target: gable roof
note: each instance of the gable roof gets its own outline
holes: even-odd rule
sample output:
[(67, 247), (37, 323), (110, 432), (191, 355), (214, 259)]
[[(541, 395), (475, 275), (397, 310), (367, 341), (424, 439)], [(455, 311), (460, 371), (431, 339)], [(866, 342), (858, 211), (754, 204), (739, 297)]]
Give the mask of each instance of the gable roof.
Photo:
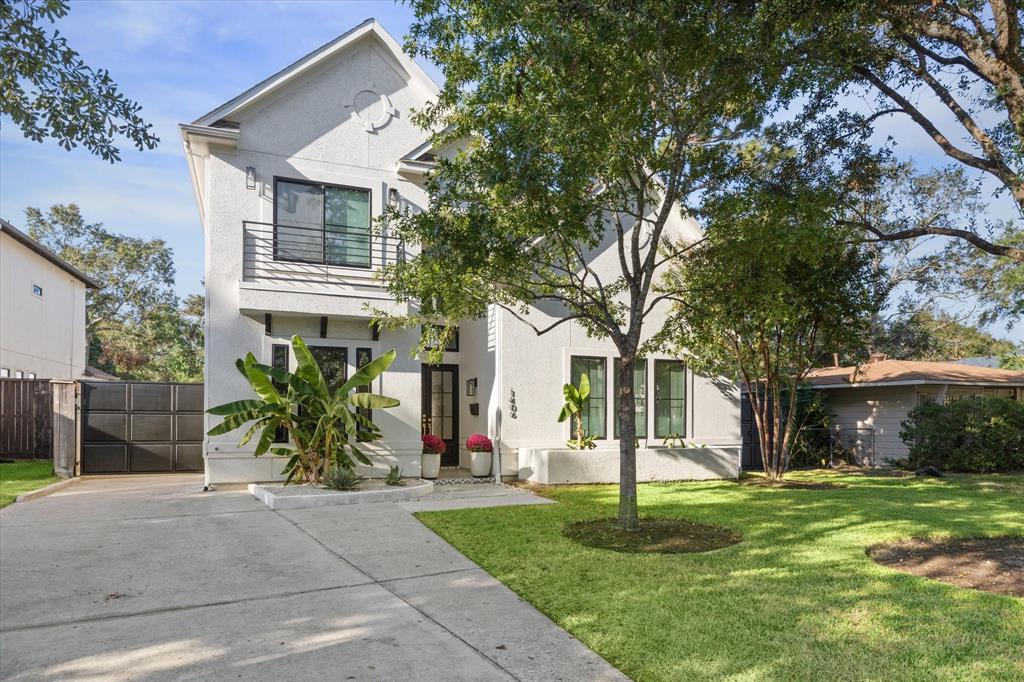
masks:
[(432, 95), (437, 95), (440, 91), (437, 85), (412, 59), (407, 56), (394, 38), (373, 18), (368, 18), (355, 27), (245, 91), (222, 105), (195, 120), (194, 125), (208, 127), (219, 123), (244, 108), (276, 91), (304, 73), (368, 35), (373, 35), (388, 48), (392, 56), (409, 75)]
[(89, 288), (97, 290), (102, 288), (100, 284), (77, 268), (58, 256), (38, 242), (16, 228), (5, 220), (0, 219), (0, 232), (9, 236), (51, 263), (81, 281)]
[(947, 362), (908, 361), (904, 360), (882, 360), (852, 367), (832, 367), (812, 370), (807, 376), (807, 381), (816, 387), (827, 388), (868, 385), (921, 384), (972, 384), (1024, 385), (1024, 372)]

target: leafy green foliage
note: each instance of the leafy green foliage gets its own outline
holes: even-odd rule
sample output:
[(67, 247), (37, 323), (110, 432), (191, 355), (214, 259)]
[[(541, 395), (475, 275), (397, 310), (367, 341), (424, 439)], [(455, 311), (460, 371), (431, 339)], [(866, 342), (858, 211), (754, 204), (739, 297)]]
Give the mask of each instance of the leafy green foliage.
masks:
[(983, 473), (997, 471), (1015, 471), (1024, 469), (1024, 403), (1004, 398), (969, 398), (942, 405), (929, 401), (914, 408), (902, 424), (901, 438), (910, 448), (908, 462), (912, 467), (931, 466), (950, 471)]
[(174, 292), (175, 273), (172, 251), (162, 239), (148, 240), (110, 232), (98, 223), (86, 223), (77, 204), (54, 204), (45, 214), (36, 208), (26, 208), (26, 228), (30, 236), (101, 284), (101, 290), (87, 290), (86, 327), (88, 342), (88, 364), (126, 379), (186, 381), (201, 381), (203, 369), (203, 333), (204, 301), (201, 295), (193, 295), (180, 302)]
[[(353, 469), (358, 462), (369, 466), (370, 461), (361, 450), (359, 443), (380, 440), (380, 429), (359, 410), (386, 409), (400, 405), (397, 399), (366, 392), (356, 392), (359, 387), (370, 384), (390, 366), (397, 355), (392, 349), (359, 369), (345, 382), (334, 390), (330, 389), (309, 349), (300, 337), (293, 335), (291, 343), (298, 364), (294, 373), (258, 363), (252, 352), (236, 362), (236, 366), (249, 383), (258, 399), (240, 400), (210, 408), (209, 414), (224, 417), (223, 421), (208, 432), (211, 436), (223, 434), (248, 426), (238, 446), (244, 446), (256, 437), (255, 457), (270, 453), (288, 458), (284, 471), (286, 482), (320, 483), (327, 469)], [(288, 430), (291, 447), (274, 447), (275, 436), (281, 428)]]
[(323, 486), (330, 489), (340, 491), (349, 491), (357, 489), (360, 484), (368, 479), (357, 474), (353, 469), (343, 466), (332, 465), (326, 470), (321, 481)]
[(402, 473), (398, 465), (394, 465), (389, 468), (388, 474), (385, 477), (385, 484), (389, 486), (405, 486), (406, 484), (402, 477)]
[(571, 383), (564, 384), (562, 388), (564, 400), (558, 419), (559, 424), (572, 418), (577, 438), (567, 441), (567, 446), (573, 449), (582, 450), (594, 449), (596, 445), (594, 435), (587, 435), (584, 430), (583, 411), (591, 392), (590, 382), (587, 373), (582, 373), (578, 388)]
[(1000, 339), (976, 327), (962, 323), (947, 313), (930, 309), (923, 309), (906, 318), (899, 317), (891, 321), (877, 341), (877, 349), (893, 359), (943, 361), (982, 356), (995, 356), (1013, 352), (1015, 346), (1011, 341)]
[(787, 468), (790, 447), (796, 428), (796, 387), (823, 352), (860, 346), (865, 336), (867, 315), (872, 306), (873, 272), (851, 229), (838, 225), (834, 218), (850, 200), (848, 189), (857, 169), (824, 170), (802, 151), (754, 144), (737, 150), (737, 174), (727, 181), (711, 187), (701, 214), (705, 222), (705, 240), (686, 257), (676, 262), (663, 288), (675, 294), (674, 316), (662, 339), (686, 359), (694, 371), (708, 376), (738, 379), (748, 388), (760, 438), (765, 471), (772, 478), (781, 477)]
[[(652, 291), (666, 257), (667, 225), (680, 220), (688, 202), (698, 202), (707, 175), (717, 172), (726, 142), (753, 131), (773, 108), (782, 107), (795, 92), (778, 34), (760, 30), (755, 6), (706, 0), (682, 3), (644, 1), (624, 6), (602, 2), (551, 3), (544, 0), (413, 0), (416, 17), (406, 47), (409, 52), (438, 64), (445, 74), (440, 96), (413, 119), (425, 129), (439, 132), (432, 138), (439, 161), (429, 180), (430, 205), (420, 213), (390, 212), (386, 224), (418, 254), (385, 270), (385, 282), (398, 300), (418, 302), (416, 315), (396, 318), (377, 311), (385, 326), (444, 323), (449, 335), (455, 320), (479, 318), (495, 305), (541, 334), (571, 320), (593, 337), (610, 339), (627, 365), (637, 357), (651, 315), (662, 316)], [(637, 526), (634, 463), (635, 395), (627, 386), (617, 396), (620, 430), (622, 524), (630, 529)], [(599, 275), (594, 265), (603, 253), (613, 268)], [(531, 311), (544, 309), (543, 323)]]
[(82, 145), (91, 152), (112, 163), (120, 160), (120, 151), (114, 143), (117, 136), (123, 136), (139, 150), (156, 148), (159, 140), (140, 116), (140, 105), (122, 95), (106, 70), (95, 70), (87, 65), (58, 31), (50, 32), (43, 26), (67, 15), (70, 6), (63, 0), (4, 0), (0, 6), (0, 112), (10, 117), (28, 139), (40, 142), (46, 137), (54, 138), (67, 150)]

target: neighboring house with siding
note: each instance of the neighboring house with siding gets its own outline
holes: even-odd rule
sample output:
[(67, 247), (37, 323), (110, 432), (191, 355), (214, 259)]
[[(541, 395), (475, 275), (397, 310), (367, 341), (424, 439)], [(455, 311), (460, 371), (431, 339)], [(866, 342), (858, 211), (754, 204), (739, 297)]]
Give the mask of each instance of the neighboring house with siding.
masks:
[(971, 397), (999, 397), (1024, 401), (1024, 372), (950, 362), (905, 361), (878, 358), (863, 365), (851, 367), (832, 367), (813, 370), (806, 380), (813, 386), (828, 393), (828, 409), (834, 416), (834, 428), (852, 432), (857, 429), (869, 430), (873, 435), (875, 461), (906, 457), (909, 449), (900, 438), (901, 423), (906, 419), (910, 410), (927, 400), (945, 403)]
[[(431, 431), (447, 441), (444, 466), (466, 466), (465, 439), (475, 431), (489, 435), (498, 447), (501, 474), (527, 477), (547, 451), (565, 447), (571, 425), (556, 421), (562, 399), (561, 385), (587, 371), (593, 391), (586, 413), (588, 431), (599, 435), (602, 451), (618, 449), (614, 418), (613, 343), (591, 338), (573, 321), (541, 336), (500, 308), (492, 307), (485, 318), (462, 321), (441, 365), (430, 366), (411, 356), (421, 330), (377, 330), (367, 306), (399, 313), (408, 312), (374, 277), (383, 264), (408, 256), (405, 245), (371, 228), (388, 205), (415, 212), (427, 205), (426, 175), (444, 150), (434, 150), (409, 115), (437, 96), (439, 89), (372, 18), (207, 114), (180, 127), (205, 238), (206, 327), (206, 407), (250, 396), (251, 391), (232, 362), (250, 351), (265, 363), (294, 369), (295, 359), (287, 343), (294, 333), (303, 336), (331, 380), (339, 380), (370, 359), (394, 347), (399, 357), (372, 389), (402, 400), (398, 408), (373, 412), (384, 439), (365, 448), (377, 466), (398, 464), (406, 475), (420, 474), (421, 434)], [(679, 359), (655, 354), (639, 366), (636, 377), (642, 450), (673, 433), (705, 446), (675, 456), (693, 467), (675, 468), (663, 451), (650, 460), (665, 464), (644, 470), (648, 478), (736, 475), (740, 443), (738, 390), (691, 373)], [(283, 465), (279, 457), (252, 458), (252, 447), (238, 447), (239, 432), (208, 438), (204, 447), (208, 483), (278, 479)], [(593, 253), (593, 267), (601, 273), (614, 273), (619, 265), (609, 239)], [(697, 239), (701, 232), (695, 223), (676, 214), (667, 229), (677, 238)], [(530, 313), (539, 321), (557, 316), (559, 311), (535, 309)], [(220, 419), (207, 417), (207, 430)]]
[(98, 283), (6, 221), (0, 220), (0, 378), (37, 378), (78, 379), (86, 372), (86, 289), (100, 289)]

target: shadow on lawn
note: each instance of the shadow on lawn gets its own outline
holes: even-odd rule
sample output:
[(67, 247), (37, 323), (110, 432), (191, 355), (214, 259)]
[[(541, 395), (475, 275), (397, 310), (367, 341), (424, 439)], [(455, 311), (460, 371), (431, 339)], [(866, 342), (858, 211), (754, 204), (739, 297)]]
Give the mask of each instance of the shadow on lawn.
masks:
[(741, 543), (704, 555), (627, 555), (582, 546), (561, 536), (563, 525), (575, 521), (616, 515), (618, 488), (589, 486), (544, 491), (562, 504), (541, 507), (482, 511), (478, 519), (488, 527), (504, 529), (489, 538), (477, 537), (466, 518), (440, 517), (429, 524), (495, 575), (628, 674), (638, 679), (717, 679), (733, 675), (754, 679), (861, 679), (1012, 678), (1024, 668), (1024, 602), (1018, 599), (961, 589), (894, 571), (874, 563), (865, 553), (866, 546), (907, 537), (1018, 534), (1024, 533), (1024, 505), (1012, 494), (989, 494), (977, 480), (931, 480), (826, 476), (849, 487), (826, 490), (765, 489), (726, 482), (643, 485), (640, 492), (641, 515), (722, 525), (743, 534)]

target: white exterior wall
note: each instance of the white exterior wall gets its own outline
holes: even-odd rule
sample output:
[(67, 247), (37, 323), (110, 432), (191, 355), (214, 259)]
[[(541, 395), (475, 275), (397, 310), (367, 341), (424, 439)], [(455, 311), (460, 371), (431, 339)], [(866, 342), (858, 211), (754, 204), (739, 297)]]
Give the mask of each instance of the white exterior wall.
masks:
[[(12, 379), (21, 371), (25, 379), (31, 373), (40, 378), (77, 379), (83, 375), (86, 364), (86, 285), (80, 280), (4, 233), (0, 233), (0, 368), (8, 369)], [(41, 297), (33, 294), (33, 284), (44, 289)]]
[[(352, 374), (356, 347), (372, 347), (374, 356), (395, 347), (399, 357), (374, 389), (401, 400), (400, 408), (373, 412), (383, 434), (382, 442), (366, 447), (380, 467), (398, 462), (406, 476), (420, 474), (421, 364), (409, 354), (418, 339), (419, 329), (383, 333), (374, 343), (365, 304), (404, 312), (364, 271), (348, 271), (346, 282), (326, 285), (243, 281), (243, 221), (273, 222), (273, 178), (296, 179), (370, 189), (374, 219), (384, 210), (389, 189), (397, 188), (404, 204), (414, 211), (428, 202), (423, 186), (397, 175), (397, 161), (422, 143), (425, 134), (410, 122), (411, 108), (422, 107), (431, 94), (389, 55), (386, 47), (371, 34), (284, 88), (231, 116), (240, 126), (237, 150), (220, 145), (193, 149), (196, 179), (205, 202), (207, 319), (205, 380), (207, 407), (247, 397), (252, 393), (232, 362), (250, 351), (269, 365), (273, 343), (287, 343), (291, 334), (301, 334), (308, 344), (345, 345)], [(542, 337), (507, 313), (493, 309), (486, 319), (461, 322), (459, 351), (445, 354), (444, 362), (459, 365), (458, 381), (460, 464), (469, 465), (464, 443), (469, 434), (480, 431), (501, 442), (503, 475), (517, 474), (516, 450), (521, 447), (563, 447), (570, 427), (556, 422), (572, 354), (603, 355), (608, 359), (609, 388), (616, 354), (611, 342), (591, 339), (577, 326), (569, 323)], [(688, 376), (687, 437), (702, 443), (740, 446), (739, 397), (735, 388), (719, 389), (706, 379)], [(276, 457), (252, 458), (252, 447), (238, 448), (239, 431), (207, 440), (207, 482), (270, 480), (279, 478), (282, 461)], [(385, 126), (370, 132), (350, 115), (355, 94), (368, 89), (387, 95), (397, 113)], [(619, 260), (607, 242), (595, 260), (595, 268), (614, 273)], [(678, 218), (673, 225), (676, 234), (699, 234), (694, 224)], [(257, 190), (246, 190), (246, 169), (250, 165), (256, 169)], [(329, 316), (327, 339), (318, 339), (320, 315)], [(516, 390), (518, 414), (509, 418), (508, 396)], [(477, 378), (477, 396), (466, 396), (466, 382)], [(618, 443), (611, 439), (613, 402), (609, 395), (609, 446)], [(264, 314), (272, 314), (272, 334), (265, 334)], [(479, 415), (469, 414), (473, 402), (479, 404)], [(220, 420), (207, 417), (207, 430)], [(653, 362), (649, 384), (653, 396)]]
[(910, 386), (875, 387), (863, 387), (828, 389), (828, 406), (834, 417), (834, 425), (839, 428), (869, 428), (874, 430), (874, 461), (879, 464), (885, 460), (907, 457), (909, 450), (900, 438), (901, 422), (905, 420), (909, 412), (917, 403), (916, 387)]

